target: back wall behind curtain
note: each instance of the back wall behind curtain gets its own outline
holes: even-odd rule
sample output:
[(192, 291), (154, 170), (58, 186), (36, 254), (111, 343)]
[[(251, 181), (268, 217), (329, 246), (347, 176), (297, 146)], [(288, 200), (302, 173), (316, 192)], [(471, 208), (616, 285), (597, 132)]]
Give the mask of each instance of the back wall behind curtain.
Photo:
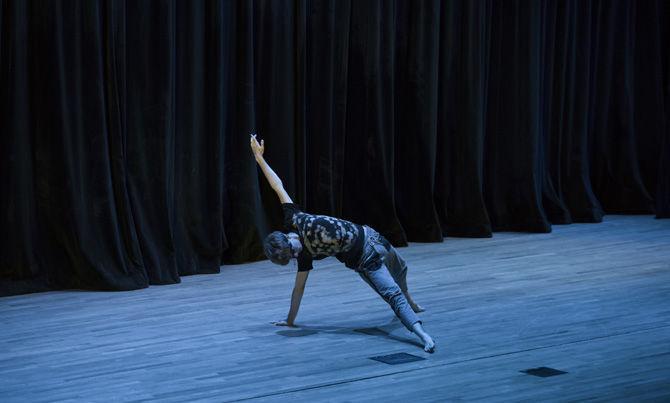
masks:
[(121, 290), (178, 282), (181, 275), (217, 272), (221, 263), (236, 263), (261, 259), (261, 237), (281, 224), (279, 202), (258, 172), (248, 147), (248, 133), (256, 131), (266, 140), (266, 156), (295, 200), (310, 212), (336, 215), (373, 226), (399, 246), (409, 241), (440, 242), (444, 235), (486, 237), (499, 230), (549, 232), (552, 224), (600, 221), (604, 213), (654, 213), (659, 217), (670, 217), (670, 95), (667, 15), (670, 7), (666, 1), (555, 1), (364, 1), (342, 0), (226, 1), (45, 1), (0, 0), (0, 295), (68, 287)]

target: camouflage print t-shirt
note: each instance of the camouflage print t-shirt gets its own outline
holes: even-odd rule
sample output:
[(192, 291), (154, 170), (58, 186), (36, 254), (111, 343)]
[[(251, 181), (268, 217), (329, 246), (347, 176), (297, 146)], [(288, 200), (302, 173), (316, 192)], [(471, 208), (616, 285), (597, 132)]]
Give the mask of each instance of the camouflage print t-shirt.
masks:
[(364, 231), (362, 226), (348, 221), (324, 215), (315, 215), (302, 212), (297, 205), (290, 203), (282, 204), (284, 215), (284, 223), (287, 231), (297, 233), (303, 246), (303, 250), (298, 257), (298, 271), (312, 270), (312, 260), (319, 259), (329, 256), (334, 256), (348, 267), (354, 269), (361, 255), (364, 238)]

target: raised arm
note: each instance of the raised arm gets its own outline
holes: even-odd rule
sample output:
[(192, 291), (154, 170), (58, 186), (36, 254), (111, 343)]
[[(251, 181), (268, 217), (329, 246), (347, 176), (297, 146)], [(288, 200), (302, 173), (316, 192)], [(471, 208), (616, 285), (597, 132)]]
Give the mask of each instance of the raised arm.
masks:
[(255, 134), (252, 134), (250, 140), (250, 145), (256, 160), (273, 190), (277, 193), (281, 203), (292, 203), (292, 200), (284, 188), (281, 180), (280, 179), (263, 158), (264, 146), (264, 142), (262, 139), (259, 145)]

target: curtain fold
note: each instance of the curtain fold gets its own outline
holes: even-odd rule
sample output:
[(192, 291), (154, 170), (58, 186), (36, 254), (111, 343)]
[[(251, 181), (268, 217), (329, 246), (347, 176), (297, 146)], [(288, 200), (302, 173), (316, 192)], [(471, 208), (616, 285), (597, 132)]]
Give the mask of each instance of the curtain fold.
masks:
[(266, 157), (295, 201), (310, 212), (334, 215), (373, 226), (399, 246), (411, 242), (442, 242), (444, 236), (489, 237), (495, 231), (549, 232), (554, 224), (601, 221), (606, 213), (641, 213), (670, 218), (670, 68), (668, 3), (661, 0), (421, 1), (281, 0), (277, 1), (71, 0), (55, 2), (0, 0), (0, 295), (66, 288), (125, 290), (179, 282), (182, 275), (219, 272), (220, 265), (262, 259), (261, 238), (281, 225), (281, 210), (275, 195), (259, 172), (249, 150), (248, 133), (257, 132), (266, 142)]

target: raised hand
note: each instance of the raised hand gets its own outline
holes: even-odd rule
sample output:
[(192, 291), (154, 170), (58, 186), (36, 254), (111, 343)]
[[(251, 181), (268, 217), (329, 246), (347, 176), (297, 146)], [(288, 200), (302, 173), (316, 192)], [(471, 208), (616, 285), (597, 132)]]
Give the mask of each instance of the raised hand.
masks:
[(253, 153), (256, 159), (260, 158), (263, 156), (264, 150), (264, 140), (263, 140), (259, 143), (256, 138), (257, 134), (251, 134), (250, 137), (250, 145)]
[(280, 179), (277, 175), (270, 167), (263, 157), (264, 149), (264, 143), (263, 139), (259, 144), (255, 134), (250, 134), (250, 145), (256, 161), (260, 167), (273, 190), (277, 193), (281, 203), (292, 203), (292, 200), (284, 188)]

